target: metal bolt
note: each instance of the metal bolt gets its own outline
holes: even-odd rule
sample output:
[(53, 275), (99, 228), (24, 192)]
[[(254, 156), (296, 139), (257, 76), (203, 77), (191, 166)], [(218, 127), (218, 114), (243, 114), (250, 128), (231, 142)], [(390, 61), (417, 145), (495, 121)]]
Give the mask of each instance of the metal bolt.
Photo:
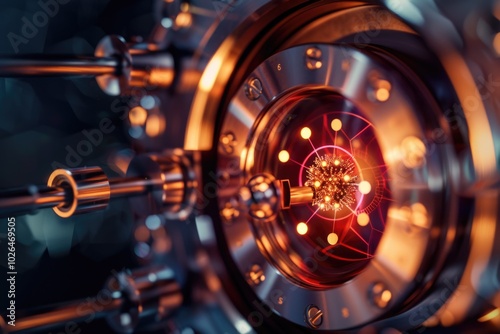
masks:
[(231, 132), (227, 132), (220, 137), (219, 146), (221, 153), (230, 154), (232, 154), (237, 143), (235, 135)]
[(306, 65), (309, 70), (316, 70), (321, 68), (322, 66), (322, 52), (319, 48), (315, 47), (311, 47), (306, 50)]
[(316, 306), (314, 305), (309, 305), (306, 309), (305, 317), (306, 319), (306, 323), (312, 328), (319, 328), (321, 325), (323, 321), (323, 311)]
[(233, 197), (227, 202), (226, 202), (224, 207), (221, 211), (221, 216), (223, 217), (226, 224), (232, 224), (236, 218), (238, 218), (240, 214), (240, 212), (238, 208), (239, 202), (238, 204), (238, 199), (237, 197)]
[(247, 82), (244, 87), (247, 98), (253, 101), (256, 100), (262, 95), (263, 89), (261, 81), (257, 78), (252, 78), (247, 81)]
[(384, 308), (388, 305), (392, 298), (392, 294), (390, 290), (388, 289), (384, 283), (379, 282), (374, 284), (373, 284), (369, 293), (369, 295), (371, 299), (374, 304), (375, 305), (380, 308)]
[(265, 276), (263, 271), (260, 265), (256, 264), (254, 264), (247, 273), (247, 281), (250, 285), (254, 285), (255, 286), (259, 284), (265, 280)]

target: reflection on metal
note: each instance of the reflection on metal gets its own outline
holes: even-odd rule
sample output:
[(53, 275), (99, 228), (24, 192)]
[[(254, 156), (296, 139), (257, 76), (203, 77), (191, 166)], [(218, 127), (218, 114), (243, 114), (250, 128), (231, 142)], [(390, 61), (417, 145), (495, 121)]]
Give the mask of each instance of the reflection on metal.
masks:
[(323, 321), (323, 311), (318, 308), (317, 306), (313, 305), (309, 305), (306, 309), (306, 321), (309, 326), (316, 329), (320, 327)]
[(130, 164), (127, 177), (123, 178), (109, 179), (99, 167), (89, 167), (65, 170), (66, 169), (57, 169), (49, 177), (47, 187), (38, 187), (32, 186), (25, 189), (15, 190), (4, 190), (0, 199), (0, 208), (5, 208), (6, 212), (26, 213), (41, 208), (52, 207), (57, 215), (64, 218), (68, 218), (74, 215), (105, 209), (111, 198), (130, 197), (136, 197), (135, 203), (144, 202), (151, 206), (150, 210), (158, 210), (162, 213), (177, 218), (187, 217), (191, 212), (195, 198), (196, 181), (187, 158), (175, 154), (162, 157), (154, 155), (136, 157)]
[(386, 308), (390, 302), (392, 298), (392, 294), (390, 290), (382, 283), (375, 283), (371, 288), (369, 292), (370, 297), (375, 305), (380, 308)]
[(111, 95), (118, 95), (128, 92), (131, 87), (158, 87), (167, 88), (173, 83), (174, 71), (173, 57), (167, 53), (138, 53), (131, 51), (122, 38), (118, 36), (106, 36), (98, 45), (95, 52), (95, 57), (87, 57), (39, 56), (31, 58), (27, 57), (0, 57), (0, 76), (14, 77), (35, 76), (65, 76), (84, 75), (95, 76), (98, 83), (103, 91)]
[[(392, 305), (398, 305), (410, 296), (414, 284), (424, 284), (422, 261), (433, 253), (431, 249), (437, 246), (434, 235), (429, 231), (455, 222), (436, 222), (433, 215), (442, 210), (432, 198), (447, 196), (439, 181), (443, 176), (435, 172), (446, 167), (446, 161), (430, 152), (422, 139), (433, 125), (421, 120), (421, 110), (426, 110), (426, 117), (432, 117), (437, 110), (428, 93), (418, 80), (408, 81), (392, 74), (389, 64), (379, 63), (353, 50), (319, 45), (313, 46), (321, 51), (322, 65), (312, 72), (305, 66), (300, 71), (300, 62), (309, 45), (283, 51), (271, 57), (249, 74), (249, 78), (259, 77), (263, 90), (270, 93), (268, 102), (248, 99), (243, 86), (237, 91), (230, 104), (221, 129), (222, 134), (230, 130), (247, 139), (247, 145), (236, 145), (232, 156), (240, 156), (241, 174), (253, 180), (270, 171), (278, 181), (259, 183), (254, 191), (248, 191), (248, 187), (230, 189), (224, 188), (224, 194), (238, 193), (245, 198), (280, 198), (282, 211), (278, 214), (261, 215), (260, 219), (249, 219), (252, 229), (244, 228), (245, 215), (240, 215), (231, 226), (225, 227), (227, 240), (231, 239), (236, 228), (240, 238), (256, 238), (255, 247), (246, 246), (244, 253), (236, 243), (228, 243), (234, 261), (243, 274), (248, 269), (242, 265), (249, 259), (259, 263), (264, 260), (279, 271), (279, 275), (269, 271), (263, 284), (251, 287), (263, 301), (270, 298), (270, 286), (283, 292), (295, 285), (294, 294), (285, 293), (284, 297), (294, 306), (304, 300), (315, 300), (317, 306), (332, 318), (322, 324), (322, 329), (350, 328), (383, 316)], [(303, 321), (295, 308), (283, 308), (274, 303), (274, 310), (283, 317), (299, 325)], [(341, 206), (340, 202), (346, 195), (343, 183), (352, 185), (351, 201)], [(254, 125), (250, 128), (240, 121), (240, 114), (253, 115)], [(356, 291), (368, 291), (365, 299), (350, 300), (348, 296)], [(421, 175), (422, 169), (436, 180), (431, 186)], [(410, 207), (409, 213), (400, 217), (394, 214), (400, 207)], [(349, 316), (335, 317), (339, 309), (351, 310)], [(343, 68), (336, 76), (331, 76), (327, 69)], [(373, 90), (373, 98), (367, 97), (364, 88)], [(223, 163), (218, 165), (220, 173), (227, 170)], [(353, 100), (360, 111), (344, 99)], [(279, 70), (273, 64), (288, 64)], [(374, 81), (370, 73), (377, 73), (378, 80)], [(221, 209), (226, 194), (219, 198)], [(352, 311), (366, 309), (353, 316)], [(414, 93), (422, 94), (421, 98), (414, 98)], [(449, 199), (451, 210), (455, 199)], [(350, 67), (343, 66), (348, 58)], [(402, 165), (406, 174), (399, 173)], [(286, 280), (277, 279), (281, 274)]]
[(14, 332), (40, 328), (49, 329), (64, 325), (68, 328), (68, 323), (76, 325), (75, 321), (83, 321), (92, 317), (92, 319), (106, 318), (110, 326), (117, 332), (133, 332), (138, 326), (140, 321), (153, 318), (162, 319), (182, 304), (183, 298), (179, 284), (175, 279), (173, 270), (169, 268), (145, 268), (137, 271), (121, 272), (110, 278), (103, 289), (99, 293), (97, 297), (99, 301), (98, 309), (90, 308), (87, 301), (92, 299), (75, 301), (49, 307), (45, 312), (40, 310), (35, 314), (17, 320), (16, 325), (9, 328), (9, 332)]
[(496, 318), (500, 315), (500, 309), (498, 308), (497, 308), (493, 310), (484, 315), (479, 318), (478, 319), (479, 322), (485, 322), (490, 321)]

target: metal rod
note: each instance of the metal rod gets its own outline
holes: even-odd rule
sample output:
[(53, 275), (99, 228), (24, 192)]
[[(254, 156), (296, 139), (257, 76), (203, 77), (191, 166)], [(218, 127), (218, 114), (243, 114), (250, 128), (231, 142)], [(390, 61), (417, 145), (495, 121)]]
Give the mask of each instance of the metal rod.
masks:
[(85, 57), (46, 56), (26, 57), (4, 57), (0, 56), (0, 76), (7, 77), (34, 76), (60, 76), (83, 75), (97, 76), (106, 74), (110, 75), (118, 73), (121, 69), (119, 59), (111, 58)]
[(9, 215), (14, 213), (29, 212), (38, 209), (53, 207), (65, 201), (66, 201), (66, 193), (64, 189), (58, 187), (36, 186), (32, 185), (24, 188), (19, 188), (0, 192), (0, 215)]
[(93, 317), (93, 319), (104, 317), (118, 310), (122, 307), (123, 301), (120, 299), (116, 299), (104, 304), (105, 303), (99, 304), (99, 311), (97, 311), (91, 307), (83, 307), (89, 302), (85, 300), (76, 301), (66, 304), (47, 307), (48, 311), (40, 311), (33, 315), (27, 316), (22, 316), (17, 319), (14, 327), (8, 326), (8, 333), (32, 329), (36, 328), (38, 330), (56, 327), (70, 321), (77, 322)]
[(151, 190), (151, 187), (160, 186), (164, 183), (160, 180), (156, 180), (143, 178), (121, 178), (119, 179), (112, 179), (109, 181), (110, 185), (111, 198), (125, 197), (144, 194)]
[(314, 198), (314, 192), (313, 188), (306, 186), (296, 186), (292, 187), (289, 180), (280, 180), (279, 182), (281, 201), (281, 209), (288, 209), (294, 205), (300, 205), (307, 204), (312, 202)]
[[(5, 216), (17, 213), (27, 213), (39, 209), (55, 207), (67, 202), (70, 196), (66, 193), (70, 191), (60, 187), (36, 186), (32, 185), (24, 188), (12, 189), (0, 191), (0, 216)], [(120, 178), (109, 180), (110, 198), (115, 198), (135, 196), (144, 194), (150, 191), (155, 187), (161, 186), (163, 182), (160, 180), (156, 180), (141, 178)]]
[(297, 186), (295, 187), (291, 187), (290, 190), (290, 205), (295, 205), (311, 203), (313, 200), (314, 196), (314, 192), (312, 188), (307, 186)]

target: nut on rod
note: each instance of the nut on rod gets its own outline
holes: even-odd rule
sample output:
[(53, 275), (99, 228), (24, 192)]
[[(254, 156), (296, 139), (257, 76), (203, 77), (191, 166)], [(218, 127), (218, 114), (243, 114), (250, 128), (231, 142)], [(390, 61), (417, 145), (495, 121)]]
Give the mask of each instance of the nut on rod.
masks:
[(0, 191), (0, 216), (16, 213), (25, 213), (38, 209), (52, 207), (56, 214), (66, 219), (72, 215), (105, 209), (112, 198), (129, 197), (135, 197), (138, 202), (135, 206), (142, 207), (149, 206), (148, 210), (152, 213), (163, 213), (170, 218), (179, 218), (186, 217), (190, 212), (194, 204), (195, 199), (194, 190), (196, 183), (189, 161), (186, 157), (173, 154), (167, 155), (149, 155), (136, 157), (132, 162), (126, 177), (109, 179), (100, 167), (90, 167), (71, 169), (56, 169), (50, 176), (46, 186), (31, 186), (19, 189)]
[[(116, 273), (110, 277), (97, 296), (100, 308), (84, 307), (88, 302), (89, 298), (50, 306), (33, 312), (20, 312), (14, 326), (7, 326), (0, 317), (0, 333), (3, 329), (8, 333), (35, 330), (46, 330), (63, 326), (69, 322), (82, 322), (90, 319), (105, 318), (109, 324), (116, 332), (125, 333), (132, 333), (137, 328), (165, 318), (174, 310), (180, 306), (184, 299), (180, 285), (177, 281), (173, 270), (167, 267), (154, 267)], [(121, 321), (125, 315), (129, 321)]]
[(172, 55), (167, 52), (151, 52), (147, 50), (134, 49), (134, 46), (129, 47), (121, 37), (112, 35), (103, 38), (99, 43), (95, 51), (94, 57), (60, 56), (54, 55), (19, 56), (0, 56), (0, 77), (47, 76), (61, 76), (84, 75), (95, 76), (98, 84), (104, 92), (110, 95), (119, 95), (128, 92), (132, 87), (151, 88), (167, 88), (172, 84), (174, 77), (174, 63)]

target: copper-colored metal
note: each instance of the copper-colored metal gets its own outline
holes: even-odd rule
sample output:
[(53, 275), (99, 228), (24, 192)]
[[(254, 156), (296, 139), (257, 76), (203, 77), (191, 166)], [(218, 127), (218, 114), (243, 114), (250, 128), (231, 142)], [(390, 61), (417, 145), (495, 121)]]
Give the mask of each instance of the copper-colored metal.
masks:
[(314, 197), (314, 192), (312, 188), (307, 186), (300, 186), (292, 187), (289, 180), (282, 180), (278, 183), (280, 183), (281, 205), (282, 209), (287, 209), (294, 205), (306, 204), (311, 203)]
[(127, 178), (113, 179), (109, 180), (111, 197), (113, 198), (124, 197), (143, 194), (149, 192), (150, 188), (156, 186), (161, 185), (161, 181), (154, 179), (142, 178), (138, 177), (136, 178), (130, 177), (132, 178)]
[(66, 218), (71, 216), (76, 213), (81, 213), (98, 210), (107, 207), (111, 193), (108, 179), (100, 167), (89, 167), (87, 168), (79, 168), (70, 170), (60, 169), (55, 170), (50, 176), (47, 185), (50, 187), (61, 187), (69, 190), (71, 195), (66, 201), (62, 201), (52, 209), (61, 217)]
[(34, 56), (0, 57), (0, 77), (42, 76), (63, 76), (84, 75), (95, 76), (98, 84), (103, 91), (111, 95), (118, 95), (128, 91), (130, 87), (166, 88), (170, 86), (174, 79), (174, 63), (173, 56), (166, 52), (153, 52), (148, 49), (132, 50), (133, 46), (129, 47), (123, 38), (116, 36), (105, 36), (98, 45), (95, 51), (94, 57), (56, 56)]
[(91, 316), (94, 318), (102, 318), (121, 308), (124, 301), (120, 299), (115, 300), (110, 300), (109, 303), (102, 303), (99, 305), (100, 311), (98, 312), (94, 309), (90, 307), (82, 307), (88, 302), (84, 300), (75, 302), (62, 306), (57, 307), (50, 311), (43, 313), (23, 318), (23, 317), (16, 319), (16, 326), (9, 326), (9, 332), (14, 332), (32, 329), (34, 328), (51, 327), (70, 321), (75, 322), (87, 319)]
[(38, 209), (52, 207), (55, 213), (61, 217), (66, 218), (76, 214), (105, 209), (111, 198), (126, 197), (139, 197), (140, 206), (152, 206), (159, 213), (163, 213), (170, 217), (187, 217), (190, 213), (196, 197), (194, 191), (196, 184), (188, 159), (178, 154), (164, 156), (152, 155), (137, 157), (129, 167), (128, 176), (124, 178), (109, 179), (100, 167), (90, 167), (71, 169), (57, 169), (50, 176), (46, 186), (32, 186), (21, 189), (8, 190), (0, 192), (0, 208), (3, 214), (21, 213), (28, 212)]
[(8, 215), (13, 213), (31, 211), (38, 209), (46, 208), (55, 206), (66, 200), (66, 193), (64, 189), (60, 187), (56, 187), (36, 186), (32, 185), (27, 187), (6, 191), (0, 193), (0, 208), (3, 214)]
[(0, 76), (9, 76), (13, 77), (20, 76), (59, 76), (82, 75), (90, 75), (94, 76), (107, 74), (114, 75), (119, 69), (119, 63), (117, 59), (113, 58), (86, 57), (42, 57), (38, 56), (35, 58), (0, 58)]
[[(175, 277), (174, 271), (167, 267), (148, 268), (131, 271), (124, 271), (112, 276), (100, 292), (97, 298), (102, 300), (99, 304), (99, 308), (87, 307), (89, 298), (62, 304), (50, 306), (41, 311), (37, 310), (35, 314), (27, 315), (20, 314), (16, 321), (15, 326), (8, 326), (8, 332), (14, 332), (28, 330), (35, 328), (42, 328), (46, 330), (71, 322), (75, 323), (86, 320), (91, 317), (94, 319), (106, 317), (109, 324), (117, 332), (133, 332), (138, 325), (141, 319), (153, 315), (158, 319), (162, 319), (182, 304), (183, 300), (182, 289)], [(124, 324), (120, 319), (122, 314), (130, 315), (130, 322)]]
[(311, 187), (303, 186), (298, 186), (296, 187), (291, 187), (290, 192), (290, 203), (291, 205), (302, 204), (311, 203), (312, 199), (313, 199), (314, 195), (313, 189)]
[(168, 87), (172, 84), (174, 77), (174, 63), (173, 58), (170, 54), (164, 53), (149, 53), (132, 54), (131, 57), (133, 66), (130, 73), (129, 85), (132, 87)]
[(191, 213), (196, 197), (194, 191), (196, 187), (196, 183), (193, 171), (191, 169), (189, 159), (181, 154), (172, 151), (172, 154), (162, 155), (146, 155), (136, 157), (131, 163), (126, 174), (131, 177), (140, 177), (150, 179), (155, 181), (148, 190), (147, 196), (138, 196), (132, 200), (133, 205), (136, 210), (152, 213), (162, 213), (171, 219), (185, 219)]

